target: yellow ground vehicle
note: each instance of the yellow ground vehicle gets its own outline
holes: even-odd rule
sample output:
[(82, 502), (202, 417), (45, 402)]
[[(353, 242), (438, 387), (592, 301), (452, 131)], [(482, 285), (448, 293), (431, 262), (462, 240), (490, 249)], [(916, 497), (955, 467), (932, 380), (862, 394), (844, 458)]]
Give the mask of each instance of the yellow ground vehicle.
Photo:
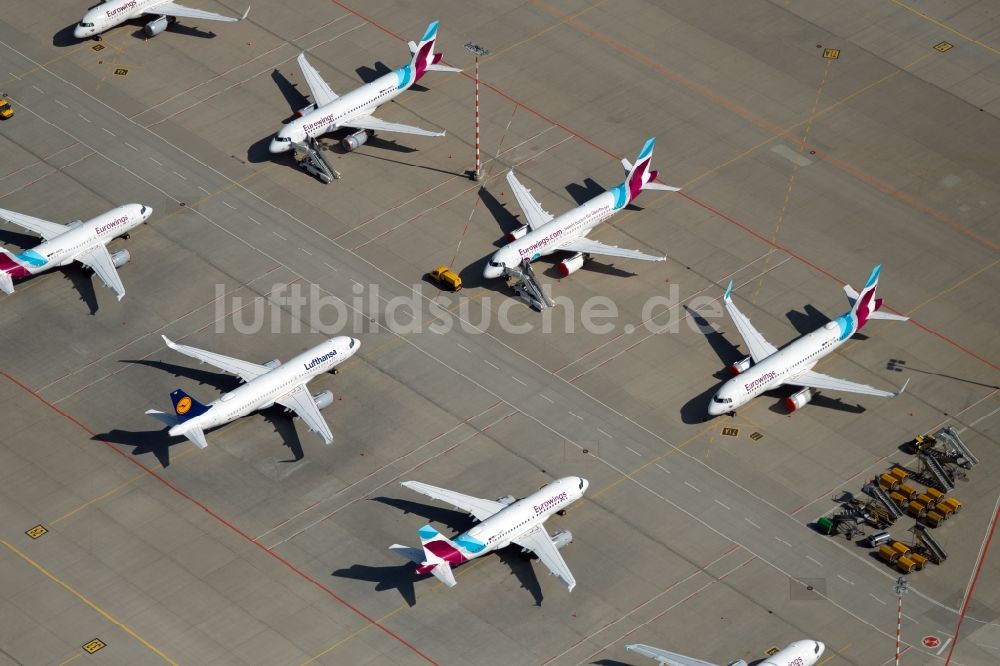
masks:
[(462, 286), (462, 281), (460, 276), (453, 271), (447, 266), (441, 266), (429, 272), (430, 278), (439, 284), (454, 291), (460, 290)]
[(13, 110), (9, 102), (5, 98), (0, 98), (0, 118), (7, 119), (13, 116)]

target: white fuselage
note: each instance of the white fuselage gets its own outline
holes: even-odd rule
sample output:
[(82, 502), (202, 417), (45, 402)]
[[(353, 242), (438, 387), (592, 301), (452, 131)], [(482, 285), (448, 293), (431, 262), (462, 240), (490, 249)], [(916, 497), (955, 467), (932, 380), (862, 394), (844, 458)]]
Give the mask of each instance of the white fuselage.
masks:
[(74, 36), (80, 40), (106, 31), (128, 20), (138, 18), (145, 13), (155, 13), (155, 6), (163, 3), (167, 0), (111, 0), (102, 4), (96, 5), (89, 9), (74, 29)]
[(732, 412), (762, 393), (777, 388), (786, 383), (794, 383), (794, 376), (810, 369), (822, 358), (837, 349), (842, 343), (840, 327), (835, 319), (794, 341), (723, 384), (713, 398), (708, 409), (709, 415), (718, 415)]
[(528, 232), (522, 237), (511, 242), (496, 252), (484, 269), (484, 277), (489, 279), (501, 277), (504, 266), (513, 267), (520, 265), (524, 260), (532, 261), (557, 251), (568, 241), (585, 236), (595, 227), (613, 216), (620, 208), (615, 205), (621, 194), (614, 188), (554, 218), (537, 229)]
[(170, 429), (170, 435), (183, 435), (185, 430), (194, 427), (205, 430), (225, 424), (259, 410), (272, 406), (275, 400), (301, 384), (305, 383), (317, 375), (327, 372), (354, 354), (361, 345), (356, 339), (345, 336), (337, 336), (290, 359), (285, 363), (221, 396), (207, 406), (208, 410)]
[(586, 480), (578, 477), (565, 477), (548, 484), (525, 498), (516, 501), (457, 537), (454, 542), (462, 548), (463, 554), (470, 559), (506, 547), (519, 537), (541, 525), (553, 514), (563, 510), (582, 497), (589, 484)]
[(759, 662), (759, 666), (814, 666), (825, 651), (825, 645), (821, 642), (810, 640), (800, 640), (792, 643), (783, 649)]
[(286, 152), (292, 148), (291, 143), (303, 143), (307, 137), (314, 138), (344, 126), (344, 122), (355, 116), (370, 114), (381, 105), (395, 98), (410, 86), (400, 87), (403, 77), (397, 70), (384, 75), (375, 80), (352, 91), (287, 123), (274, 137), (269, 146), (270, 153)]
[(98, 245), (106, 245), (112, 240), (127, 233), (132, 229), (146, 221), (152, 212), (152, 207), (139, 204), (128, 204), (111, 210), (76, 226), (57, 236), (17, 255), (24, 269), (32, 275), (57, 267), (69, 265), (80, 255)]

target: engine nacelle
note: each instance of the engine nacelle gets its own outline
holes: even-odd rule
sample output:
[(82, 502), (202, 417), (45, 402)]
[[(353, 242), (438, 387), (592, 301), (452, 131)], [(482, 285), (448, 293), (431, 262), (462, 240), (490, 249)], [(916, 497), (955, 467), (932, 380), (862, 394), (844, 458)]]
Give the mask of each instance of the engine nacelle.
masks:
[(750, 368), (752, 361), (751, 357), (747, 357), (730, 365), (729, 370), (732, 376), (736, 376), (746, 371)]
[(126, 249), (122, 249), (112, 254), (111, 257), (112, 263), (115, 268), (119, 268), (130, 262), (131, 258), (130, 252)]
[(168, 17), (165, 16), (161, 16), (156, 19), (146, 24), (144, 30), (148, 37), (152, 37), (165, 31), (169, 25)]
[(563, 277), (566, 277), (578, 270), (583, 266), (584, 258), (582, 253), (577, 253), (569, 258), (564, 260), (557, 265), (560, 273)]
[(276, 358), (261, 364), (265, 367), (273, 370), (281, 365), (281, 361)]
[(76, 220), (73, 220), (67, 224), (67, 228), (70, 229), (76, 228), (82, 225), (82, 220), (78, 219), (74, 219)]
[(792, 412), (800, 409), (810, 402), (813, 397), (811, 389), (807, 387), (793, 394), (786, 399), (786, 407)]
[(506, 495), (496, 499), (497, 502), (507, 506), (514, 503), (517, 500), (511, 495)]
[(529, 230), (529, 225), (524, 225), (514, 230), (507, 234), (506, 239), (508, 242), (512, 242), (525, 236)]
[(295, 112), (295, 117), (300, 118), (306, 114), (309, 113), (317, 108), (315, 102)]
[(360, 130), (345, 137), (341, 142), (342, 147), (347, 153), (357, 149), (366, 143), (373, 134), (373, 133), (368, 130)]
[(327, 390), (312, 396), (314, 402), (318, 409), (324, 409), (330, 406), (333, 401), (333, 395), (331, 391)]
[(573, 535), (569, 530), (557, 531), (552, 536), (552, 540), (557, 549), (561, 549), (573, 542)]

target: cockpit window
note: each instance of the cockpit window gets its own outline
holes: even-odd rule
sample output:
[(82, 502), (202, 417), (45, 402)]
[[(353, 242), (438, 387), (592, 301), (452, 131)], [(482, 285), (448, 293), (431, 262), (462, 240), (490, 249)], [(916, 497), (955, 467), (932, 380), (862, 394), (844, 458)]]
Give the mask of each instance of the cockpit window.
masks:
[(78, 26), (86, 28), (94, 27), (94, 23), (90, 22), (83, 22), (81, 21)]
[(814, 652), (818, 655), (820, 652), (820, 647), (818, 643), (817, 642), (814, 646)]
[(141, 207), (140, 214), (145, 214), (147, 210), (145, 205), (142, 205)]
[(275, 140), (281, 142), (290, 142), (292, 138), (288, 137), (283, 137), (275, 135)]
[(355, 346), (355, 339), (352, 338), (349, 344), (349, 348), (354, 348)]
[(582, 478), (579, 481), (579, 489), (582, 490), (584, 489), (584, 482)]
[(491, 261), (493, 260), (489, 261), (489, 265), (495, 267), (500, 267), (502, 268), (504, 266), (502, 262), (496, 261)]
[(714, 402), (722, 404), (728, 404), (733, 402), (733, 400), (728, 398), (721, 398), (717, 396), (716, 396), (712, 398)]

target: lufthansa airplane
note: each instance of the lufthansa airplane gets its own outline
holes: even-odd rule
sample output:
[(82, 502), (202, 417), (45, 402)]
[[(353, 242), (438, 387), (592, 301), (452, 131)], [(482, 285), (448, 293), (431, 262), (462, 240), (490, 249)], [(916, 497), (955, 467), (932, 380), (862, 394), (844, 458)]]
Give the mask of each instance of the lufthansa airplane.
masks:
[(564, 278), (582, 267), (585, 255), (596, 254), (652, 261), (664, 261), (665, 257), (646, 254), (641, 252), (604, 244), (586, 237), (591, 230), (621, 210), (637, 197), (642, 190), (649, 189), (676, 191), (680, 189), (655, 182), (657, 171), (649, 169), (656, 138), (651, 138), (645, 144), (633, 165), (626, 159), (621, 160), (627, 176), (625, 182), (556, 217), (544, 210), (541, 205), (517, 179), (512, 170), (508, 172), (507, 180), (528, 223), (508, 235), (509, 244), (495, 252), (484, 269), (484, 277), (490, 279), (502, 277), (505, 268), (515, 268), (525, 261), (530, 262), (558, 251), (573, 253), (557, 265)]
[(118, 237), (128, 238), (131, 230), (148, 219), (154, 209), (143, 204), (128, 204), (111, 210), (87, 221), (75, 220), (67, 224), (55, 223), (8, 210), (0, 209), (0, 218), (40, 235), (45, 240), (36, 247), (14, 254), (0, 247), (0, 291), (9, 294), (14, 292), (13, 280), (24, 278), (78, 261), (94, 271), (107, 287), (114, 291), (119, 301), (124, 297), (125, 290), (117, 270), (131, 260), (130, 251), (123, 249), (111, 254), (107, 247), (108, 243)]
[(570, 531), (560, 531), (550, 536), (542, 524), (554, 513), (560, 513), (583, 496), (589, 484), (587, 480), (577, 477), (565, 477), (549, 483), (534, 493), (520, 500), (507, 496), (492, 500), (478, 498), (414, 481), (402, 482), (403, 486), (420, 493), (450, 504), (468, 513), (480, 523), (452, 540), (445, 537), (428, 524), (418, 530), (422, 545), (422, 550), (395, 544), (389, 548), (418, 565), (415, 570), (419, 574), (430, 573), (450, 587), (457, 584), (451, 567), (513, 544), (520, 546), (524, 552), (532, 551), (550, 571), (572, 590), (577, 583), (558, 550), (572, 542)]
[(296, 413), (312, 431), (316, 432), (329, 446), (333, 441), (333, 436), (320, 411), (333, 403), (333, 395), (329, 390), (313, 395), (308, 391), (307, 383), (320, 373), (332, 371), (338, 365), (355, 354), (360, 347), (360, 341), (346, 336), (335, 337), (292, 358), (283, 365), (277, 358), (262, 365), (175, 343), (164, 336), (165, 344), (174, 350), (237, 376), (245, 383), (205, 406), (178, 389), (170, 394), (174, 409), (174, 415), (150, 409), (145, 412), (168, 426), (170, 436), (184, 436), (202, 449), (206, 447), (205, 431), (276, 404)]
[[(792, 643), (783, 649), (759, 662), (755, 662), (756, 666), (814, 666), (825, 651), (825, 645), (821, 642), (810, 640), (801, 640)], [(662, 666), (715, 666), (714, 664), (691, 657), (642, 644), (630, 644), (625, 646), (626, 650), (632, 651), (656, 661)], [(747, 662), (742, 659), (730, 662), (727, 666), (748, 666)]]
[(732, 365), (730, 369), (735, 376), (723, 384), (713, 398), (708, 409), (710, 416), (732, 413), (758, 395), (786, 384), (804, 387), (785, 400), (789, 410), (794, 411), (806, 405), (813, 398), (813, 389), (850, 392), (885, 397), (894, 397), (905, 391), (906, 383), (899, 392), (881, 390), (870, 386), (832, 377), (812, 370), (818, 361), (838, 348), (871, 319), (906, 321), (906, 317), (880, 311), (884, 301), (874, 297), (881, 266), (877, 264), (860, 295), (848, 285), (843, 286), (852, 309), (780, 349), (769, 343), (732, 301), (732, 281), (724, 295), (725, 306), (750, 351), (750, 356)]
[(428, 71), (457, 72), (462, 70), (439, 64), (443, 54), (434, 52), (434, 45), (437, 37), (438, 21), (433, 21), (428, 27), (419, 44), (408, 43), (412, 56), (410, 63), (339, 97), (322, 78), (316, 69), (306, 61), (304, 52), (298, 56), (298, 62), (311, 92), (314, 103), (297, 112), (299, 117), (283, 126), (272, 139), (269, 149), (273, 154), (291, 150), (293, 143), (301, 144), (310, 139), (341, 128), (356, 130), (341, 142), (348, 152), (360, 147), (378, 130), (427, 136), (444, 136), (444, 132), (437, 132), (403, 124), (385, 121), (371, 115), (378, 107), (392, 100), (411, 87)]
[(189, 8), (168, 0), (108, 0), (89, 8), (74, 30), (74, 36), (78, 39), (83, 39), (97, 35), (125, 22), (145, 15), (156, 17), (143, 27), (147, 35), (151, 37), (163, 32), (168, 26), (179, 18), (236, 22), (246, 18), (250, 9), (249, 5), (242, 17), (230, 17), (207, 11)]

